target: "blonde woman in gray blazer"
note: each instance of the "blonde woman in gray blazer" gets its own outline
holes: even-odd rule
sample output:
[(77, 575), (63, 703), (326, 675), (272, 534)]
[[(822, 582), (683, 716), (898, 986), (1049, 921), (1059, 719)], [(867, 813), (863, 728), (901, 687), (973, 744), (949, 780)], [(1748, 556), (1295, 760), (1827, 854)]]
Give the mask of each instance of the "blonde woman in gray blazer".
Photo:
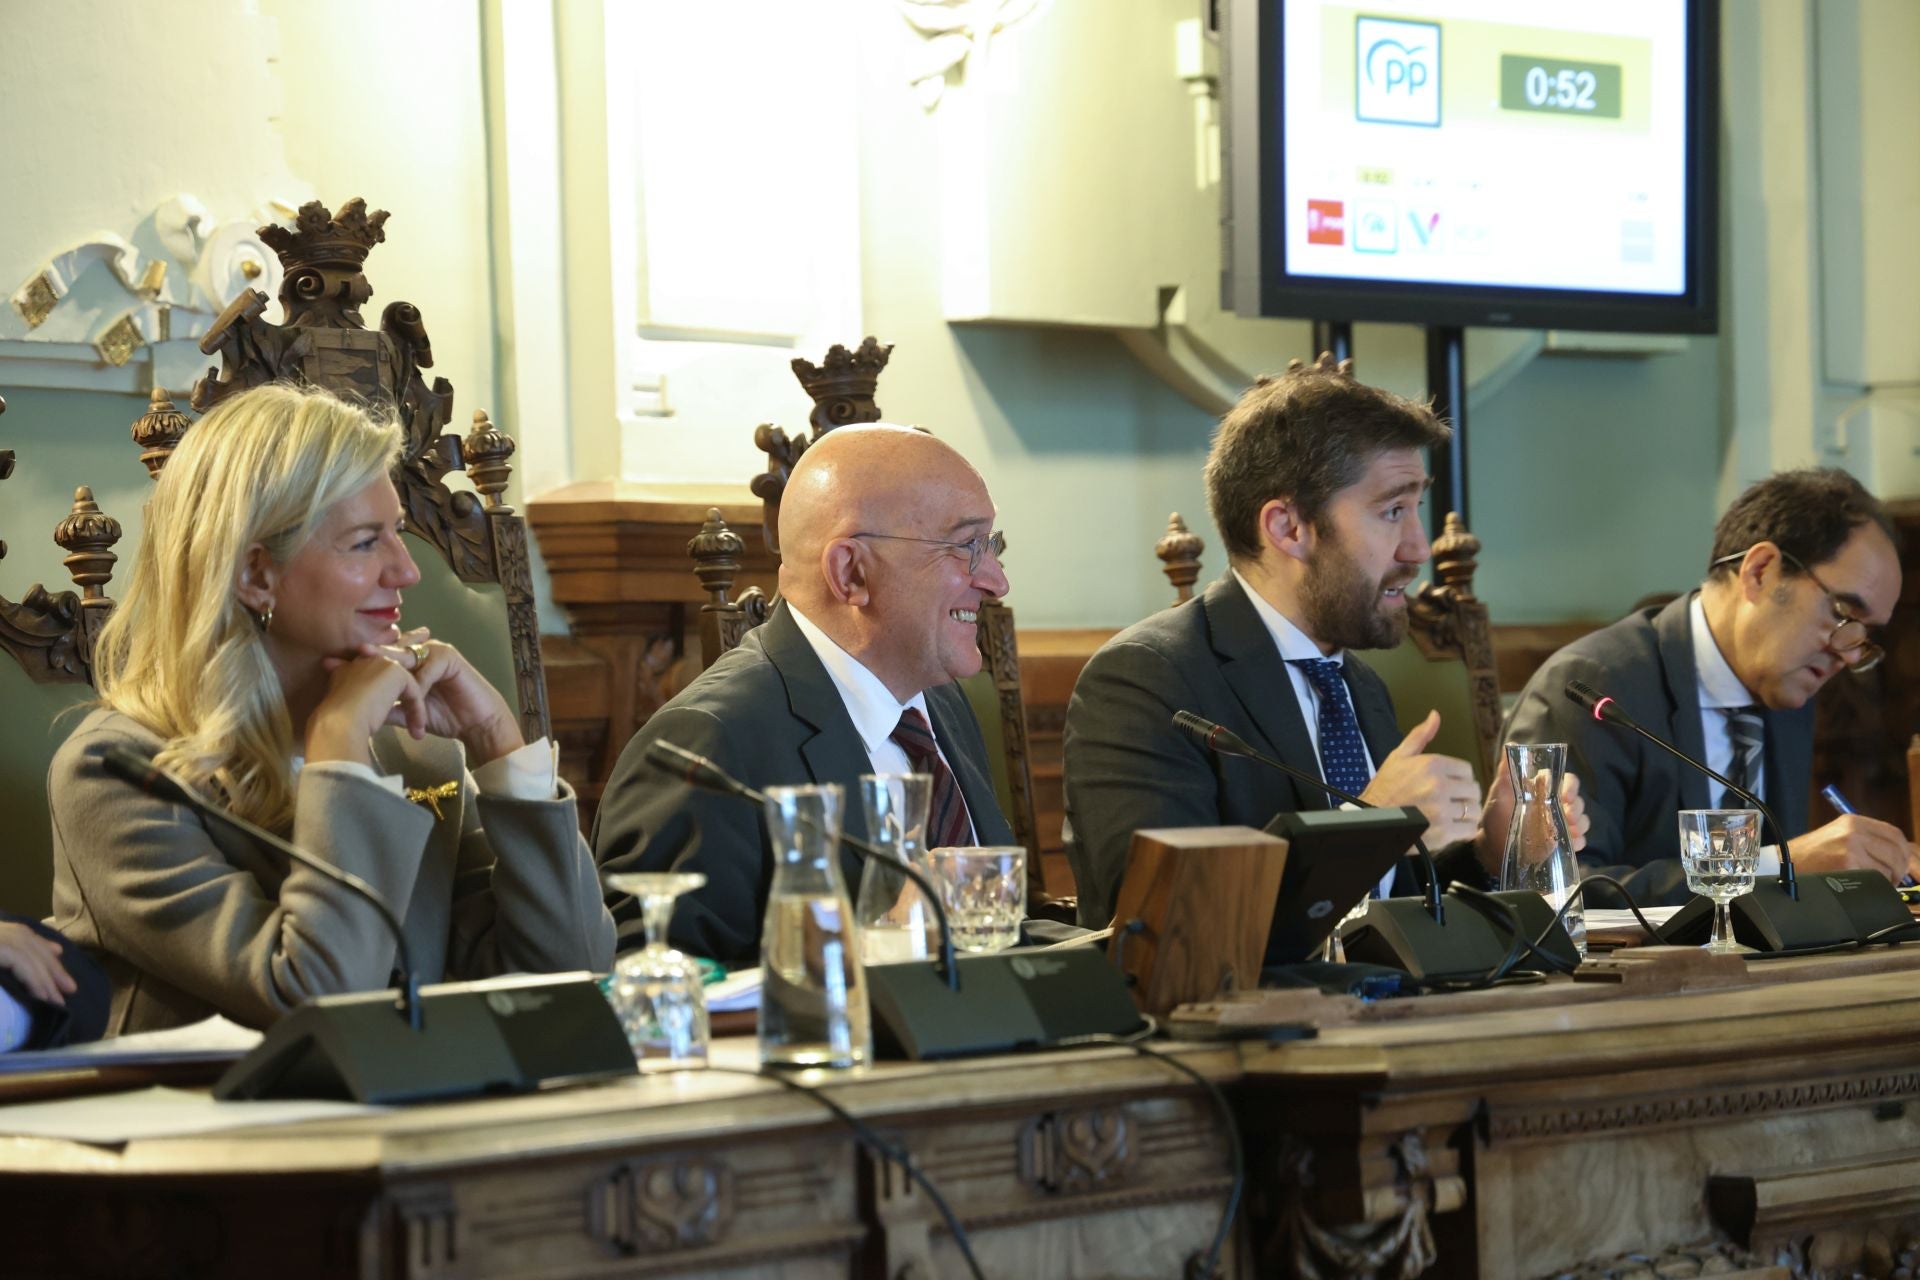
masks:
[(109, 1035), (171, 1026), (215, 1013), (263, 1027), (311, 996), (389, 986), (396, 947), (374, 908), (322, 875), (287, 862), (234, 828), (134, 790), (102, 770), (107, 748), (130, 745), (203, 794), (369, 884), (402, 923), (421, 979), (470, 978), (508, 971), (605, 970), (613, 961), (614, 929), (549, 743), (525, 743), (509, 706), (450, 643), (400, 626), (401, 593), (420, 577), (401, 537), (401, 505), (388, 475), (400, 452), (400, 431), (323, 392), (268, 385), (229, 399), (189, 430), (157, 483), (128, 591), (95, 645), (100, 705), (76, 727), (49, 771), (55, 863), (54, 924), (100, 957), (115, 985)]

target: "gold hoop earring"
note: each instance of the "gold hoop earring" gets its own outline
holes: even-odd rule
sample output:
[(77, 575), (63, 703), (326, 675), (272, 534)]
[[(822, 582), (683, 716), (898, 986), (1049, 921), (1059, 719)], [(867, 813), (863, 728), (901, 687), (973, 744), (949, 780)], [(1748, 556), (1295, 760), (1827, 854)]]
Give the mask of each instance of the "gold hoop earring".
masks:
[(274, 615), (273, 605), (270, 601), (262, 611), (248, 610), (249, 614), (260, 632), (264, 634), (270, 630)]

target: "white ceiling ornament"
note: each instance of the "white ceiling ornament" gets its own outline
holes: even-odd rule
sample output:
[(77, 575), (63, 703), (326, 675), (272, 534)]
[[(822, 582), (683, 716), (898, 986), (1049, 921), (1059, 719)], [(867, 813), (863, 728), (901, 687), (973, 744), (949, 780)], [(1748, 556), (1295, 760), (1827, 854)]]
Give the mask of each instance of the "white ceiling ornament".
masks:
[(1043, 9), (1052, 0), (892, 0), (905, 19), (926, 41), (908, 60), (908, 79), (922, 108), (931, 111), (940, 103), (950, 73), (964, 74), (969, 57), (985, 60), (992, 37)]
[(195, 341), (242, 289), (253, 288), (277, 295), (283, 272), (277, 257), (258, 237), (258, 227), (290, 213), (276, 201), (244, 218), (217, 223), (199, 200), (183, 192), (156, 207), (150, 223), (125, 236), (105, 229), (86, 233), (55, 254), (9, 295), (9, 307), (0, 308), (0, 356), (12, 385), (113, 390), (144, 394), (153, 385), (185, 385), (202, 361)]

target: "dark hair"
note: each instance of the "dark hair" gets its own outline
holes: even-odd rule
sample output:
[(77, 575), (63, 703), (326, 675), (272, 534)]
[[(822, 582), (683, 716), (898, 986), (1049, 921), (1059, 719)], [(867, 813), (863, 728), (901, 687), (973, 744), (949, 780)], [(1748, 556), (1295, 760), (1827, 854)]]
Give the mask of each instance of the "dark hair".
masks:
[(1448, 441), (1452, 432), (1427, 406), (1355, 380), (1350, 359), (1336, 364), (1324, 353), (1312, 366), (1294, 359), (1283, 376), (1262, 376), (1224, 417), (1215, 433), (1204, 473), (1209, 507), (1230, 559), (1256, 559), (1260, 553), (1259, 512), (1276, 497), (1291, 500), (1307, 523), (1317, 524), (1334, 494), (1356, 482), (1375, 456), (1396, 449), (1422, 449)]
[[(1898, 535), (1883, 505), (1852, 474), (1838, 468), (1808, 468), (1777, 473), (1747, 488), (1716, 523), (1708, 569), (1709, 577), (1737, 572), (1737, 558), (1758, 542), (1771, 541), (1804, 566), (1815, 567), (1837, 556), (1856, 528), (1872, 523), (1898, 545)], [(1784, 566), (1788, 573), (1795, 572), (1791, 564)]]

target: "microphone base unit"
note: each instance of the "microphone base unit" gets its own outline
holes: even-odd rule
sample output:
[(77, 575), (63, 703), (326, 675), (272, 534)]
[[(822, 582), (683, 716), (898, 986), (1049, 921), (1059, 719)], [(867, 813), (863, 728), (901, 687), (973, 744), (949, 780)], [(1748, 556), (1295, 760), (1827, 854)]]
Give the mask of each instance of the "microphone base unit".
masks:
[(305, 1002), (269, 1029), (261, 1043), (223, 1074), (212, 1091), (218, 1099), (315, 1098), (389, 1104), (530, 1091), (561, 1084), (636, 1074), (635, 1059), (621, 1026), (592, 974), (519, 976), (422, 987), (423, 1030), (410, 1028), (392, 990), (327, 996)]
[(1030, 949), (959, 957), (960, 991), (950, 990), (932, 964), (922, 961), (868, 966), (865, 970), (873, 1019), (876, 1056), (889, 1059), (927, 1060), (1009, 1052), (1068, 1044), (1088, 1036), (1135, 1036), (1145, 1025), (1122, 976), (1098, 946), (1040, 950)]
[[(1512, 945), (1511, 934), (1488, 918), (1474, 901), (1450, 892), (1446, 897), (1445, 926), (1435, 923), (1423, 899), (1406, 897), (1370, 901), (1366, 915), (1343, 930), (1342, 942), (1348, 961), (1400, 969), (1420, 980), (1457, 981), (1483, 977), (1504, 961)], [(1564, 925), (1555, 920), (1555, 910), (1540, 893), (1529, 891), (1510, 891), (1489, 895), (1507, 905), (1528, 938), (1536, 941), (1541, 950), (1575, 967), (1581, 958)], [(1512, 973), (1541, 973), (1540, 961), (1524, 950)], [(1543, 941), (1540, 935), (1551, 926), (1551, 931)]]
[[(1865, 942), (1874, 933), (1912, 922), (1912, 916), (1892, 884), (1876, 871), (1803, 872), (1797, 877), (1798, 899), (1790, 898), (1775, 876), (1759, 880), (1751, 892), (1731, 900), (1730, 911), (1734, 940), (1759, 952), (1799, 951)], [(1710, 938), (1714, 912), (1711, 900), (1695, 896), (1661, 928), (1666, 940), (1677, 945), (1703, 944)]]

